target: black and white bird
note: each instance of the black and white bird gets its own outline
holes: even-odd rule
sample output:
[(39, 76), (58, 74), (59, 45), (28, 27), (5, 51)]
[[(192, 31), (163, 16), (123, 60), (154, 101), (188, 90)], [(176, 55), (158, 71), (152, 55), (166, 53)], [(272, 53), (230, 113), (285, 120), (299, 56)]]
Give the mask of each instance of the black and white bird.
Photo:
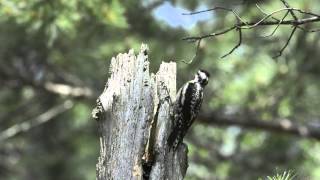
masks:
[(199, 70), (195, 75), (194, 79), (186, 83), (179, 89), (174, 106), (174, 111), (173, 126), (171, 134), (169, 136), (167, 141), (169, 148), (175, 150), (182, 141), (188, 130), (194, 121), (198, 114), (203, 100), (203, 95), (204, 87), (208, 84), (208, 80), (210, 76), (208, 72), (204, 70)]

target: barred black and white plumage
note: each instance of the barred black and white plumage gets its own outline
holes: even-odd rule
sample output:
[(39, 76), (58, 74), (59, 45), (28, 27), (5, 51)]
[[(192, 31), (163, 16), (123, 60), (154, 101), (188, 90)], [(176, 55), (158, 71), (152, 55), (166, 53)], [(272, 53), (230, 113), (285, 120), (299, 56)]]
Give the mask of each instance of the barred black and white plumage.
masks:
[(188, 130), (194, 121), (198, 114), (202, 103), (203, 97), (203, 88), (207, 85), (209, 76), (210, 76), (208, 72), (204, 70), (199, 70), (196, 74), (193, 80), (186, 83), (179, 89), (174, 106), (174, 115), (172, 132), (169, 136), (168, 141), (168, 145), (171, 149), (175, 150), (182, 141)]

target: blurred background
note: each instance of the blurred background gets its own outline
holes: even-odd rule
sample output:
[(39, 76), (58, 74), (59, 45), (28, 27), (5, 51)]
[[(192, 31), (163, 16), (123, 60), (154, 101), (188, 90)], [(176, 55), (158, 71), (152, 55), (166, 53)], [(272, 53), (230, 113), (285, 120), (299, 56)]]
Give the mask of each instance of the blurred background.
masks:
[[(97, 161), (99, 146), (96, 122), (90, 116), (98, 94), (103, 90), (111, 57), (121, 52), (126, 52), (132, 48), (138, 51), (142, 42), (147, 43), (150, 49), (151, 72), (156, 72), (161, 61), (176, 61), (178, 65), (178, 86), (192, 78), (199, 68), (205, 69), (212, 74), (205, 93), (205, 97), (200, 116), (188, 134), (185, 140), (189, 148), (189, 166), (186, 179), (224, 180), (241, 179), (248, 180), (262, 178), (286, 171), (293, 171), (299, 179), (320, 179), (320, 110), (320, 92), (319, 33), (307, 33), (298, 29), (281, 57), (276, 59), (272, 58), (286, 43), (292, 28), (280, 26), (275, 35), (267, 38), (260, 37), (272, 32), (274, 27), (264, 27), (243, 31), (243, 43), (232, 54), (223, 59), (219, 58), (230, 51), (238, 42), (238, 34), (234, 32), (202, 41), (195, 59), (191, 64), (184, 64), (182, 60), (189, 61), (195, 55), (196, 44), (183, 41), (184, 37), (204, 34), (221, 31), (235, 23), (235, 18), (231, 13), (220, 11), (203, 13), (191, 16), (181, 14), (209, 8), (217, 5), (235, 9), (244, 20), (258, 20), (264, 16), (254, 4), (258, 2), (267, 13), (283, 7), (280, 1), (257, 1), (217, 0), (213, 1), (179, 0), (145, 0), (139, 1), (121, 0), (94, 0), (88, 1), (66, 0), (0, 0), (0, 161), (0, 179), (17, 180), (46, 180), (67, 179), (88, 180), (95, 179), (95, 165)], [(309, 0), (298, 0), (290, 2), (291, 6), (310, 11), (317, 12), (320, 2)], [(290, 132), (289, 129), (296, 126), (296, 131)]]

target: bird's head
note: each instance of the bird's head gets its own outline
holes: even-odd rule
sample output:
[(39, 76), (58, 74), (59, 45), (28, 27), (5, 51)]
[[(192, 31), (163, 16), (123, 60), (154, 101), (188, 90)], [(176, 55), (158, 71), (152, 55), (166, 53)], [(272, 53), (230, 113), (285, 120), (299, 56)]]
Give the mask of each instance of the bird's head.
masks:
[(195, 81), (200, 83), (200, 85), (204, 87), (205, 86), (208, 84), (208, 80), (210, 76), (210, 75), (207, 71), (203, 70), (199, 70), (195, 75), (195, 79), (194, 79)]

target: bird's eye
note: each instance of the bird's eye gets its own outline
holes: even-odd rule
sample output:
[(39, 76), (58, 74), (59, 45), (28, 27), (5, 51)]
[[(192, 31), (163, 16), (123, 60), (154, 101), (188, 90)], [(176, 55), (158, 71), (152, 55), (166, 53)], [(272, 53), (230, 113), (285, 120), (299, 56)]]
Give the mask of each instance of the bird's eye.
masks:
[(202, 79), (202, 84), (207, 85), (208, 81), (204, 79), (203, 81)]

